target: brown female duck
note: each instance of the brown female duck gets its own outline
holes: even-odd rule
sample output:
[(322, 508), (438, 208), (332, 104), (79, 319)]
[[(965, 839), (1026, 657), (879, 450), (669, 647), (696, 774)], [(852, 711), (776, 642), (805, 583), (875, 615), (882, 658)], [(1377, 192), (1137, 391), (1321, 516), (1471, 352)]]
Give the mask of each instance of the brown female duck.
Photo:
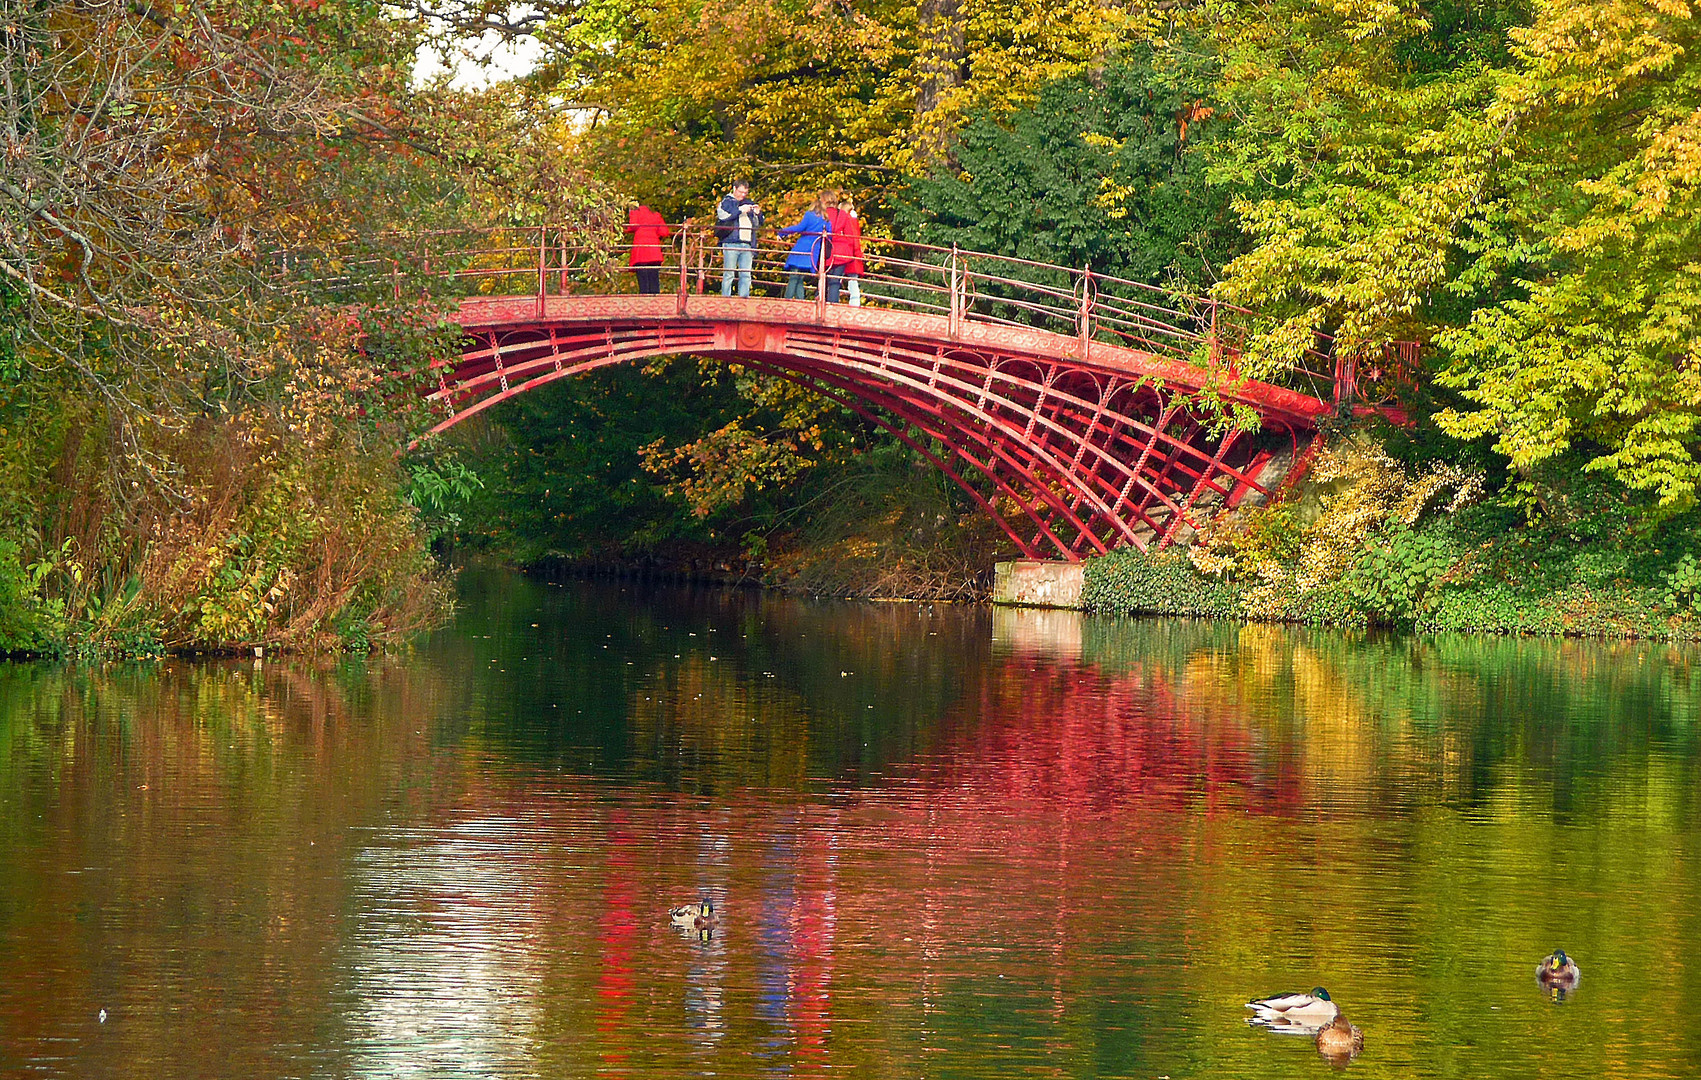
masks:
[(1347, 1020), (1343, 1015), (1337, 1014), (1333, 1019), (1319, 1030), (1316, 1036), (1316, 1045), (1319, 1053), (1331, 1058), (1350, 1058), (1363, 1050), (1364, 1040), (1362, 1031)]

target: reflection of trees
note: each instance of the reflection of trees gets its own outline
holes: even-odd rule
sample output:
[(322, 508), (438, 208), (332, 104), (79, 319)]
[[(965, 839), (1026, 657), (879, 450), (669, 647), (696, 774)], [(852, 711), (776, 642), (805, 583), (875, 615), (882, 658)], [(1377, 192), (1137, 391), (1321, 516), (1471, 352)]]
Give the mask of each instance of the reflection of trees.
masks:
[(1347, 808), (1409, 808), (1438, 800), (1459, 807), (1487, 807), (1502, 799), (1541, 798), (1557, 815), (1599, 814), (1633, 774), (1656, 790), (1671, 825), (1693, 820), (1698, 724), (1694, 650), (1645, 643), (1451, 636), (1366, 636), (1327, 631), (1184, 621), (1088, 620), (1085, 658), (1101, 671), (1145, 670), (1169, 684), (1199, 721), (1244, 725), (1257, 732), (1260, 745), (1303, 759), (1308, 803), (1327, 790), (1331, 805)]
[[(929, 743), (933, 723), (983, 677), (989, 645), (985, 610), (966, 606), (813, 602), (727, 589), (591, 587), (542, 588), (501, 575), (473, 576), (482, 600), (435, 652), (440, 660), (472, 676), (455, 689), (455, 713), (469, 717), (476, 735), (510, 758), (574, 772), (658, 781), (670, 788), (714, 795), (746, 786), (801, 792), (828, 782), (878, 774), (891, 763), (907, 760)], [(508, 679), (485, 677), (500, 668)]]
[(420, 721), (432, 692), (430, 675), (388, 664), (342, 666), (295, 661), (258, 666), (218, 663), (76, 669), (38, 665), (0, 665), (0, 788), (6, 833), (0, 846), (0, 975), (9, 1046), (30, 1054), (58, 1039), (85, 1036), (99, 1007), (112, 1014), (98, 1050), (137, 1074), (284, 1073), (297, 1047), (324, 1037), (304, 1002), (325, 1002), (335, 991), (334, 953), (346, 901), (341, 871), (363, 838), (349, 826), (378, 821), (399, 792), (433, 771)]

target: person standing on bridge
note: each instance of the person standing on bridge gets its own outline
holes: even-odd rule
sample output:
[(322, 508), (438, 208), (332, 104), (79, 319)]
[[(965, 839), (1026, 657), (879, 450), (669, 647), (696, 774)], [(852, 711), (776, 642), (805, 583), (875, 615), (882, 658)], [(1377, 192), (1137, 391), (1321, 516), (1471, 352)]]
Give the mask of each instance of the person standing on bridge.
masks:
[(659, 269), (663, 261), (661, 243), (673, 234), (662, 215), (640, 202), (630, 209), (626, 230), (631, 239), (629, 263), (637, 278), (640, 294), (659, 294)]
[(780, 236), (794, 235), (798, 237), (786, 261), (788, 279), (784, 294), (786, 298), (805, 299), (804, 274), (815, 276), (819, 270), (832, 227), (822, 212), (829, 203), (836, 203), (836, 196), (830, 192), (823, 192), (814, 202), (798, 224), (779, 229)]
[(846, 193), (841, 195), (836, 206), (826, 212), (832, 231), (831, 253), (828, 262), (827, 302), (838, 303), (841, 292), (847, 293), (850, 306), (860, 306), (860, 294), (859, 279), (864, 270), (860, 222), (851, 196)]
[(758, 231), (763, 223), (762, 207), (748, 197), (750, 184), (742, 179), (734, 182), (731, 190), (717, 206), (715, 232), (721, 246), (723, 261), (722, 296), (731, 296), (736, 273), (740, 297), (749, 297)]

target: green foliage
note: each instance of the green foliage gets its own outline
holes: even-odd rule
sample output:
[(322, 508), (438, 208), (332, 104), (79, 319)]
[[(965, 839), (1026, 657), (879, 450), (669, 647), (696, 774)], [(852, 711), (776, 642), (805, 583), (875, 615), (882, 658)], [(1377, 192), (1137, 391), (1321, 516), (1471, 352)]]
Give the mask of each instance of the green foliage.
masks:
[(1398, 522), (1376, 537), (1342, 581), (1355, 607), (1377, 622), (1395, 625), (1411, 625), (1439, 605), (1442, 582), (1456, 569), (1460, 556), (1448, 533), (1439, 529), (1414, 530)]
[(1485, 633), (1563, 633), (1563, 623), (1552, 609), (1528, 594), (1504, 582), (1490, 582), (1471, 590), (1462, 590), (1441, 594), (1425, 622), (1428, 629)]
[(408, 483), (403, 497), (418, 511), (429, 543), (433, 543), (445, 535), (455, 533), (463, 525), (460, 512), (485, 485), (474, 470), (452, 456), (444, 456), (434, 461), (417, 460), (407, 464)]
[(345, 613), (333, 621), (331, 629), (345, 651), (357, 653), (366, 653), (372, 648), (374, 636), (373, 628), (367, 619), (355, 613)]
[(22, 288), (12, 281), (0, 280), (0, 383), (16, 381), (23, 375), (22, 360), (19, 347), (24, 327), (27, 298)]
[(41, 652), (50, 648), (53, 640), (52, 614), (40, 597), (40, 576), (33, 567), (27, 568), (21, 563), (19, 545), (11, 540), (0, 539), (0, 652)]
[(1207, 182), (1201, 156), (1229, 125), (1214, 115), (1208, 84), (1157, 71), (1147, 50), (1145, 59), (1126, 59), (1099, 72), (1047, 85), (1034, 105), (1007, 115), (983, 112), (959, 133), (952, 170), (913, 182), (897, 217), (901, 230), (924, 242), (1073, 267), (1089, 265), (1094, 271), (1151, 284), (1209, 285), (1215, 270), (1235, 254), (1239, 241), (1228, 210), (1230, 190)]
[(27, 565), (21, 564), (19, 544), (0, 538), (0, 652), (62, 657), (97, 658), (158, 656), (162, 652), (157, 622), (140, 616), (138, 602), (142, 582), (134, 576), (110, 594), (84, 588), (90, 583), (84, 567), (74, 554), (75, 542), (68, 538), (55, 550)]
[(1438, 336), (1454, 361), (1442, 378), (1472, 403), (1440, 417), (1446, 428), (1464, 438), (1490, 434), (1515, 468), (1526, 470), (1580, 445), (1591, 449), (1588, 468), (1610, 474), (1631, 489), (1656, 493), (1662, 514), (1692, 505), (1701, 470), (1694, 451), (1701, 440), (1701, 335), (1701, 285), (1693, 255), (1701, 244), (1701, 178), (1694, 166), (1694, 148), (1701, 135), (1700, 29), (1689, 5), (1645, 5), (1627, 0), (1545, 1), (1535, 4), (1530, 24), (1510, 33), (1519, 67), (1500, 81), (1491, 117), (1513, 134), (1502, 154), (1510, 163), (1504, 216), (1482, 235), (1480, 262), (1492, 262), (1514, 278), (1510, 294), (1474, 311), (1467, 324)]
[(1701, 564), (1693, 554), (1685, 554), (1666, 577), (1667, 588), (1664, 597), (1667, 607), (1679, 610), (1687, 609), (1696, 613), (1701, 613)]
[(1304, 548), (1308, 525), (1302, 518), (1302, 507), (1295, 503), (1285, 503), (1270, 507), (1245, 507), (1236, 514), (1223, 517), (1188, 551), (1193, 564), (1206, 573), (1236, 580), (1248, 581), (1257, 579), (1261, 567), (1291, 564), (1298, 560)]
[(466, 539), (527, 564), (546, 557), (593, 559), (654, 556), (671, 547), (708, 544), (720, 532), (742, 536), (766, 507), (760, 498), (756, 506), (730, 505), (715, 515), (697, 515), (685, 495), (669, 496), (667, 482), (644, 469), (642, 449), (659, 442), (673, 447), (700, 439), (738, 419), (749, 407), (736, 382), (724, 369), (710, 368), (706, 379), (694, 360), (682, 359), (643, 370), (625, 365), (564, 381), (517, 399), (500, 413), (501, 426), (465, 425), (451, 433), (458, 452), (487, 483), (469, 502)]
[(1289, 354), (1315, 328), (1335, 332), (1349, 349), (1420, 334), (1427, 303), (1459, 270), (1455, 239), (1476, 220), (1494, 191), (1485, 178), (1501, 135), (1485, 114), (1508, 56), (1484, 40), (1517, 15), (1516, 2), (1429, 10), (1412, 3), (1345, 3), (1323, 7), (1299, 1), (1214, 0), (1204, 21), (1224, 76), (1219, 96), (1241, 120), (1211, 154), (1212, 177), (1243, 189), (1235, 205), (1253, 249), (1229, 266), (1224, 296), (1292, 318), (1286, 328), (1254, 348)]
[(1082, 599), (1087, 610), (1116, 615), (1157, 614), (1223, 618), (1237, 617), (1243, 612), (1240, 598), (1234, 586), (1196, 571), (1183, 552), (1171, 551), (1147, 553), (1128, 546), (1085, 563)]
[(279, 512), (283, 508), (278, 496), (288, 492), (289, 484), (274, 484), (255, 515), (232, 531), (212, 554), (202, 586), (191, 599), (185, 613), (192, 618), (196, 640), (245, 644), (264, 639), (270, 616), (292, 581), (291, 566), (298, 562), (311, 530), (310, 520)]

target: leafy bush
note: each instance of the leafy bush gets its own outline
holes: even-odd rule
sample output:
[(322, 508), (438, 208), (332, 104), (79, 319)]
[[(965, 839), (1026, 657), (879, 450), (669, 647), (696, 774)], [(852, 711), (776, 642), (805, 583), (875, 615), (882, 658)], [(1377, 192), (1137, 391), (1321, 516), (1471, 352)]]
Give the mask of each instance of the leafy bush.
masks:
[(36, 579), (21, 563), (19, 546), (13, 541), (0, 539), (0, 652), (39, 652), (46, 644), (42, 630), (42, 617)]
[(1356, 602), (1342, 581), (1334, 581), (1303, 588), (1292, 575), (1260, 579), (1255, 586), (1243, 586), (1242, 598), (1244, 617), (1255, 621), (1303, 623), (1307, 625), (1363, 628), (1369, 625), (1370, 620), (1365, 610)]
[[(419, 512), (402, 497), (402, 473), (388, 449), (333, 438), (311, 443), (262, 424), (233, 419), (155, 436), (149, 448), (178, 469), (168, 484), (144, 485), (128, 460), (112, 457), (102, 426), (37, 424), (14, 428), (27, 443), (28, 459), (62, 463), (50, 487), (38, 474), (0, 467), (0, 506), (8, 507), (7, 540), (0, 542), (0, 649), (92, 657), (149, 656), (172, 650), (247, 647), (339, 648), (389, 644), (441, 622), (452, 608), (448, 585), (424, 548)], [(138, 477), (120, 519), (106, 499), (113, 472)], [(77, 535), (42, 537), (40, 522), (78, 522)]]
[(1667, 607), (1681, 611), (1686, 610), (1701, 614), (1701, 565), (1694, 555), (1684, 555), (1666, 577), (1667, 588), (1664, 594), (1664, 600)]
[(420, 521), (426, 532), (428, 543), (434, 543), (442, 537), (458, 531), (463, 523), (460, 511), (485, 485), (476, 472), (451, 455), (436, 461), (419, 460), (408, 463), (405, 499), (419, 511)]
[(1410, 625), (1434, 609), (1439, 602), (1442, 582), (1458, 564), (1460, 555), (1449, 537), (1437, 530), (1416, 531), (1398, 522), (1373, 541), (1342, 581), (1353, 604), (1373, 620), (1385, 624)]
[(1239, 592), (1233, 584), (1201, 574), (1181, 551), (1143, 552), (1131, 547), (1115, 550), (1100, 558), (1089, 560), (1084, 567), (1083, 602), (1087, 610), (1120, 615), (1147, 613), (1220, 618), (1238, 617), (1243, 613)]
[(1701, 639), (1701, 513), (1673, 516), (1641, 532), (1630, 527), (1637, 510), (1623, 493), (1599, 478), (1539, 484), (1543, 508), (1533, 521), (1503, 499), (1483, 498), (1484, 477), (1470, 469), (1429, 456), (1412, 463), (1397, 461), (1368, 440), (1353, 436), (1331, 447), (1296, 496), (1279, 505), (1228, 513), (1202, 530), (1200, 543), (1186, 551), (1192, 574), (1173, 555), (1149, 556), (1122, 550), (1086, 565), (1086, 602), (1095, 611), (1214, 615), (1342, 627), (1387, 625), (1427, 631)]

